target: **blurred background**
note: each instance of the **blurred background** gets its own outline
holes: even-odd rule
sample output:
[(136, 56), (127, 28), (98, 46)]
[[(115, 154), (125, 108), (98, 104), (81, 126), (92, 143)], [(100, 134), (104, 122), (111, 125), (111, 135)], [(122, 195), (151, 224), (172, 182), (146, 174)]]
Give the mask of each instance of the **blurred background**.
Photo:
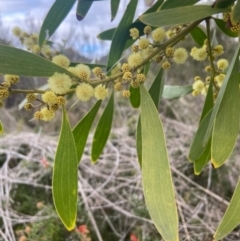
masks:
[[(92, 134), (90, 134), (79, 169), (79, 194), (78, 211), (76, 227), (72, 232), (67, 232), (59, 220), (54, 210), (52, 198), (51, 185), (53, 163), (60, 127), (61, 112), (51, 123), (32, 121), (32, 114), (23, 110), (19, 110), (19, 104), (24, 100), (24, 96), (20, 94), (9, 97), (4, 107), (0, 109), (0, 118), (5, 129), (4, 134), (0, 136), (0, 240), (8, 241), (41, 240), (68, 241), (72, 240), (91, 241), (157, 241), (162, 240), (151, 221), (147, 210), (145, 206), (141, 183), (141, 172), (136, 155), (135, 132), (140, 110), (131, 108), (129, 101), (116, 94), (114, 121), (112, 132), (102, 155), (97, 164), (93, 165), (90, 159)], [(159, 108), (165, 131), (176, 192), (178, 208), (180, 219), (180, 234), (181, 240), (210, 241), (233, 193), (239, 174), (239, 142), (227, 164), (216, 170), (209, 164), (201, 175), (197, 176), (193, 175), (193, 167), (187, 157), (190, 145), (197, 127), (204, 99), (203, 95), (194, 97), (190, 94), (179, 99), (168, 100), (163, 98)], [(56, 50), (61, 50), (72, 62), (82, 62), (105, 64), (107, 60), (107, 55), (111, 42), (97, 40), (96, 36), (103, 31), (116, 26), (124, 13), (128, 0), (122, 0), (116, 19), (111, 23), (110, 6), (110, 1), (95, 1), (85, 19), (81, 22), (77, 21), (75, 14), (75, 6), (51, 39), (55, 44)], [(42, 22), (54, 0), (42, 0), (38, 1), (24, 0), (0, 0), (0, 43), (23, 48), (19, 40), (12, 35), (12, 28), (18, 26), (28, 33), (38, 33), (41, 27)], [(198, 64), (189, 58), (184, 67), (175, 66), (165, 73), (165, 84), (172, 85), (191, 85), (195, 75), (203, 75), (204, 64)], [(67, 104), (69, 118), (73, 127), (88, 111), (94, 103), (94, 100), (84, 104), (79, 102), (72, 107), (76, 100), (74, 96)], [(215, 32), (217, 42), (225, 47), (224, 57), (230, 60), (236, 43), (222, 34), (213, 24), (211, 33)], [(28, 89), (37, 88), (47, 83), (45, 78), (22, 77), (17, 87)], [(154, 0), (139, 0), (136, 18), (155, 2)], [(152, 64), (147, 77), (147, 85), (151, 84), (159, 68), (158, 64)], [(189, 35), (179, 46), (184, 46), (189, 52), (195, 44)], [(240, 233), (238, 228), (224, 240), (240, 240)], [(100, 117), (104, 107), (103, 105), (96, 119)]]

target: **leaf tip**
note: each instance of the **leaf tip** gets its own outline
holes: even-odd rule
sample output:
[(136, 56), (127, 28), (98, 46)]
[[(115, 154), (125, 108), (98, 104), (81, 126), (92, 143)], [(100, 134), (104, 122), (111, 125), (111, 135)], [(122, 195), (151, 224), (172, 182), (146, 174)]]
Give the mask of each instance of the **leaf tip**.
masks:
[(83, 16), (76, 14), (76, 17), (78, 21), (81, 21), (85, 18)]

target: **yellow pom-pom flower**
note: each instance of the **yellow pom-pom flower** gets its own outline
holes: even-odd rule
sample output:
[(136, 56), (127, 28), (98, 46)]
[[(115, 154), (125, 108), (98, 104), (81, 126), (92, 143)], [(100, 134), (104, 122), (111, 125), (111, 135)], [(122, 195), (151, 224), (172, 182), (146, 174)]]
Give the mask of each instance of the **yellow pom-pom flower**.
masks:
[(130, 35), (134, 41), (136, 39), (139, 37), (139, 30), (136, 28), (132, 28), (128, 31), (130, 31)]
[(104, 100), (108, 95), (108, 89), (104, 86), (101, 84), (97, 86), (96, 86), (94, 90), (94, 95), (97, 100)]
[(36, 111), (34, 114), (34, 118), (37, 120), (42, 120), (43, 118), (43, 113), (40, 111)]
[(224, 80), (226, 75), (224, 74), (220, 74), (216, 76), (215, 75), (214, 81), (217, 82), (217, 83), (220, 88)]
[(218, 45), (216, 46), (215, 46), (213, 50), (213, 54), (217, 56), (222, 55), (224, 52), (223, 46), (222, 45)]
[(149, 26), (145, 26), (144, 29), (144, 33), (145, 35), (149, 35), (152, 31), (152, 28)]
[(71, 79), (68, 75), (59, 73), (56, 73), (48, 79), (49, 88), (55, 93), (58, 94), (65, 94), (70, 88), (72, 84), (72, 80)]
[(170, 68), (171, 67), (171, 63), (168, 61), (164, 61), (162, 64), (162, 68), (166, 70)]
[(207, 53), (206, 46), (205, 46), (201, 48), (195, 48), (197, 47), (192, 48), (190, 55), (194, 58), (192, 59), (194, 59), (198, 61), (203, 61), (207, 58), (208, 54)]
[(145, 38), (141, 38), (138, 43), (139, 48), (140, 50), (145, 49), (147, 49), (149, 45), (149, 40)]
[(55, 113), (54, 111), (47, 108), (48, 107), (43, 107), (40, 111), (42, 115), (42, 120), (46, 121), (50, 121), (55, 117)]
[(192, 86), (193, 90), (199, 92), (201, 92), (204, 88), (204, 82), (202, 80), (198, 80), (194, 82)]
[(102, 69), (99, 67), (95, 67), (92, 71), (95, 76), (98, 77), (102, 77), (103, 73)]
[(155, 29), (152, 34), (152, 37), (154, 41), (158, 43), (162, 42), (166, 35), (165, 30), (163, 28), (159, 27), (160, 28)]
[(52, 105), (56, 104), (57, 102), (57, 98), (56, 94), (52, 91), (48, 91), (43, 94), (42, 95), (42, 99), (44, 103), (46, 103), (51, 106)]
[(174, 52), (173, 57), (173, 61), (178, 64), (182, 64), (185, 63), (187, 58), (188, 58), (188, 54), (185, 48), (177, 48)]
[(60, 54), (61, 55), (57, 55), (53, 57), (52, 62), (55, 64), (67, 69), (68, 68), (70, 64), (70, 60), (64, 55)]
[(10, 85), (15, 84), (19, 82), (19, 76), (15, 75), (4, 75), (4, 81), (8, 84)]
[(142, 83), (144, 82), (146, 78), (145, 74), (141, 73), (139, 74), (137, 74), (136, 79), (137, 82)]
[(13, 35), (17, 37), (21, 37), (22, 33), (22, 30), (18, 27), (14, 27), (12, 30)]
[(91, 76), (91, 72), (90, 68), (86, 65), (82, 64), (77, 64), (79, 65), (75, 66), (75, 70), (77, 75), (81, 80), (85, 81), (89, 80), (90, 76)]
[(124, 73), (123, 78), (123, 79), (127, 81), (131, 81), (133, 77), (132, 73), (128, 71)]
[(29, 103), (31, 103), (35, 101), (37, 97), (35, 94), (31, 93), (30, 93), (28, 94), (27, 94), (26, 98)]
[(118, 82), (114, 84), (114, 90), (119, 91), (122, 89), (122, 83), (120, 82)]
[(132, 53), (128, 58), (128, 63), (130, 67), (130, 68), (134, 68), (140, 65), (141, 63), (142, 65), (143, 59), (143, 58), (141, 54), (139, 53)]
[(88, 101), (94, 94), (94, 88), (90, 85), (86, 83), (81, 83), (81, 84), (77, 86), (76, 90), (76, 94), (78, 98), (82, 101)]
[(219, 70), (224, 71), (229, 65), (228, 61), (225, 59), (221, 59), (217, 61), (217, 66)]
[(129, 90), (123, 90), (122, 95), (124, 98), (129, 98), (131, 94)]

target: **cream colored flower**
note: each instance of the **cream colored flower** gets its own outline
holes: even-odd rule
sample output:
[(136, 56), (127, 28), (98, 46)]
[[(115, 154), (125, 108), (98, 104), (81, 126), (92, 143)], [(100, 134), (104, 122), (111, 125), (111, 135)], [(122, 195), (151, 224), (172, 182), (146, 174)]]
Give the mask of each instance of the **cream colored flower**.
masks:
[(221, 59), (217, 61), (217, 66), (219, 70), (224, 71), (229, 65), (228, 61), (225, 59)]
[(104, 100), (108, 95), (108, 89), (104, 86), (101, 84), (97, 86), (96, 86), (94, 90), (94, 95), (97, 100)]
[(55, 64), (67, 69), (68, 68), (70, 64), (70, 60), (64, 55), (60, 54), (61, 55), (57, 55), (52, 58), (52, 62)]
[(22, 30), (18, 27), (14, 27), (12, 30), (13, 35), (17, 37), (20, 37), (22, 34)]
[(139, 53), (132, 53), (128, 58), (128, 63), (130, 67), (130, 68), (134, 68), (138, 66), (143, 62), (143, 58), (141, 54)]
[(4, 75), (4, 81), (8, 84), (10, 85), (15, 84), (19, 82), (19, 76), (15, 75), (10, 75), (6, 74), (8, 75)]
[(147, 49), (149, 45), (149, 40), (145, 38), (141, 38), (138, 43), (138, 45), (140, 50), (143, 49)]
[(152, 32), (152, 37), (154, 41), (158, 43), (162, 42), (166, 35), (165, 30), (162, 28), (160, 27), (156, 29)]
[(47, 107), (43, 107), (40, 111), (42, 115), (42, 120), (47, 121), (51, 121), (55, 116), (55, 112), (53, 110), (49, 110)]
[(198, 80), (194, 82), (192, 86), (193, 90), (199, 92), (201, 92), (204, 88), (204, 82), (202, 80)]
[(130, 31), (130, 35), (134, 41), (136, 39), (139, 37), (139, 30), (136, 28), (132, 28), (128, 31)]
[(43, 95), (42, 93), (42, 98), (43, 102), (48, 104), (49, 105), (53, 105), (57, 103), (57, 97), (55, 93), (51, 91), (49, 91), (45, 92)]
[(173, 61), (178, 64), (182, 64), (185, 63), (187, 58), (188, 58), (188, 54), (185, 48), (177, 48), (174, 52), (173, 57)]
[(75, 70), (78, 77), (82, 80), (89, 80), (91, 73), (91, 72), (90, 68), (86, 65), (82, 64), (77, 64), (79, 65), (75, 66)]
[(48, 79), (49, 88), (55, 93), (58, 94), (65, 94), (70, 88), (72, 84), (72, 80), (71, 79), (68, 75), (59, 73), (56, 73)]
[(77, 86), (76, 90), (76, 94), (78, 98), (82, 101), (88, 101), (94, 94), (94, 88), (90, 85), (86, 83), (81, 83), (81, 84)]

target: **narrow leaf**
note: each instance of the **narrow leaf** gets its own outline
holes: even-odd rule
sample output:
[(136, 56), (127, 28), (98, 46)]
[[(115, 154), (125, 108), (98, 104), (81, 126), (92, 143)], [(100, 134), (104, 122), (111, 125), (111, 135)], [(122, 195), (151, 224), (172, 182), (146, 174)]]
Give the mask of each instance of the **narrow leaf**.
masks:
[(106, 144), (108, 138), (111, 130), (112, 120), (113, 120), (114, 104), (114, 95), (113, 92), (104, 111), (100, 119), (95, 132), (93, 139), (91, 155), (92, 161), (94, 163), (96, 163)]
[(214, 240), (221, 240), (235, 228), (239, 225), (240, 221), (240, 214), (239, 216), (240, 210), (240, 180), (239, 180), (236, 187), (233, 195), (229, 205), (220, 224), (217, 229), (215, 234), (214, 235)]
[(233, 9), (232, 18), (233, 23), (237, 23), (236, 24), (240, 21), (240, 1), (238, 1), (240, 0), (236, 1), (236, 3)]
[[(164, 83), (164, 69), (160, 68), (149, 90), (149, 93), (157, 109), (162, 95)], [(141, 127), (141, 118), (139, 117), (137, 125), (136, 138), (136, 147), (137, 151), (138, 159), (140, 166), (142, 166), (142, 146)]]
[(192, 92), (192, 85), (184, 86), (173, 86), (165, 85), (163, 91), (163, 97), (167, 99), (172, 99), (179, 98)]
[(88, 113), (77, 123), (72, 132), (74, 137), (76, 147), (77, 151), (77, 156), (79, 161), (80, 161), (84, 150), (91, 127), (98, 111), (102, 101), (100, 100), (96, 102), (96, 103)]
[[(239, 63), (239, 59), (238, 54), (233, 65), (231, 73), (229, 77), (229, 80), (226, 86), (225, 91), (223, 94), (222, 100), (219, 106), (214, 122), (212, 138), (212, 150), (211, 148), (212, 162), (214, 167), (218, 167), (222, 165), (227, 159), (231, 154), (235, 145), (237, 138), (239, 130), (240, 114), (240, 101), (239, 84), (238, 71)], [(236, 52), (239, 53), (239, 51)]]
[[(104, 31), (97, 36), (99, 39), (104, 40), (112, 40), (112, 38), (116, 29), (117, 28), (114, 28)], [(129, 29), (133, 28), (137, 28), (140, 32), (140, 36), (141, 36), (145, 33), (143, 33), (143, 29), (146, 25), (139, 21), (139, 19), (136, 19), (129, 27)], [(155, 2), (152, 7), (151, 7), (145, 12), (143, 13), (145, 14), (157, 11), (158, 8), (160, 7), (164, 0), (159, 0)], [(129, 41), (131, 38), (130, 33), (128, 36)]]
[(0, 133), (1, 135), (4, 131), (3, 126), (1, 120), (0, 122)]
[(130, 92), (130, 102), (133, 108), (138, 108), (140, 105), (140, 91), (139, 87), (137, 88), (133, 88), (131, 85), (129, 90)]
[(84, 63), (72, 62), (70, 63), (70, 67), (74, 67), (79, 64), (83, 64), (89, 66), (90, 69), (97, 67), (104, 68), (106, 68), (106, 66), (102, 64), (98, 64), (88, 63), (82, 62)]
[(156, 227), (162, 236), (164, 240), (173, 241), (178, 241), (178, 218), (173, 186), (166, 145), (162, 124), (159, 118), (157, 110), (150, 96), (143, 85), (140, 86), (141, 96), (141, 122), (142, 144), (144, 147), (142, 150), (142, 171), (143, 189), (147, 207), (151, 217)]
[(214, 18), (213, 18), (218, 28), (226, 35), (230, 37), (238, 37), (238, 33), (236, 32), (232, 32), (226, 24), (227, 23), (222, 20), (223, 19)]
[(129, 27), (133, 21), (134, 16), (138, 0), (131, 0), (128, 5), (126, 10), (117, 28), (114, 32), (114, 33), (110, 50), (108, 58), (107, 67), (107, 71), (115, 65), (121, 56), (125, 46), (127, 40), (129, 35)]
[(197, 26), (197, 27), (194, 28), (190, 33), (190, 34), (193, 39), (199, 46), (203, 46), (204, 45), (204, 41), (207, 39), (207, 35), (206, 34), (201, 28)]
[(26, 51), (8, 46), (2, 45), (0, 43), (0, 72), (6, 74), (12, 74), (26, 76), (47, 77), (52, 76), (55, 72), (64, 73), (69, 74), (67, 75), (73, 76), (70, 72), (63, 68), (39, 56)]
[[(230, 100), (231, 102), (231, 97), (232, 93), (228, 90), (231, 90), (233, 85), (235, 86), (236, 71), (233, 71), (233, 69), (239, 55), (240, 44), (238, 46), (233, 57), (230, 65), (228, 68), (228, 70), (225, 78), (218, 94), (215, 105), (214, 106), (209, 124), (205, 134), (204, 141), (205, 145), (209, 139), (210, 135), (211, 135), (214, 122), (216, 118), (216, 116), (219, 110), (219, 108), (222, 102), (228, 101)], [(229, 84), (230, 86), (230, 87), (228, 86)]]
[(169, 1), (165, 1), (162, 5), (160, 9), (162, 10), (166, 9), (170, 9), (173, 8), (186, 6), (190, 5), (194, 5), (196, 3), (200, 1), (201, 0), (186, 0), (182, 1), (176, 0), (167, 0)]
[(64, 19), (68, 14), (76, 1), (77, 0), (67, 0), (69, 1), (61, 0), (56, 0), (50, 9), (42, 25), (39, 36), (39, 44), (41, 47), (43, 43), (46, 38), (52, 36), (52, 35)]
[(88, 12), (93, 2), (94, 1), (78, 0), (78, 2), (76, 16), (79, 21), (83, 20), (86, 15)]
[(120, 0), (111, 0), (111, 20), (112, 22), (115, 18), (119, 7)]
[(76, 220), (77, 208), (77, 200), (78, 188), (77, 184), (78, 180), (78, 164), (77, 153), (74, 139), (65, 109), (63, 109), (62, 120), (62, 124), (60, 136), (56, 153), (55, 158), (53, 172), (53, 198), (55, 207), (59, 217), (65, 226), (69, 231), (74, 229)]
[(193, 6), (187, 6), (174, 8), (172, 9), (168, 9), (153, 13), (151, 13), (140, 16), (140, 20), (144, 23), (149, 25), (158, 27), (175, 25), (176, 24), (182, 24), (187, 23), (205, 18), (214, 14), (230, 11), (227, 9), (221, 9), (211, 8), (211, 6), (205, 5), (195, 5)]
[(205, 133), (205, 132), (208, 127), (210, 119), (211, 119), (212, 111), (209, 111), (209, 112), (204, 118), (201, 122), (192, 142), (189, 153), (189, 160), (194, 162), (195, 161), (200, 158), (203, 153), (205, 149), (204, 141)]

